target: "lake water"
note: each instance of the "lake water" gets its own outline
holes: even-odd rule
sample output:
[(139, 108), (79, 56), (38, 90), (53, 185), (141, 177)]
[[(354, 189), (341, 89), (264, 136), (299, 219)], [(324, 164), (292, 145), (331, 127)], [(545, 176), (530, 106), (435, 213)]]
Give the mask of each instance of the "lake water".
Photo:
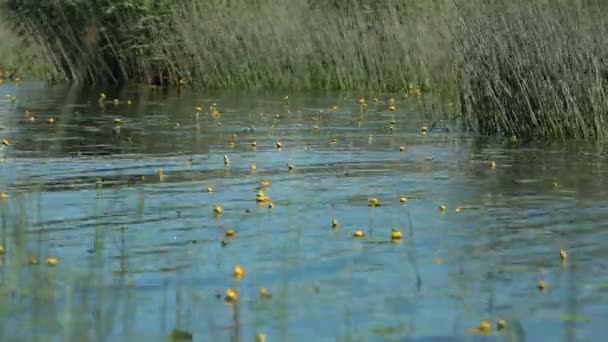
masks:
[[(601, 341), (608, 318), (608, 158), (601, 147), (531, 148), (461, 134), (445, 123), (426, 115), (431, 106), (429, 98), (397, 96), (394, 114), (387, 109), (387, 94), (309, 94), (261, 92), (216, 92), (159, 90), (131, 86), (121, 90), (50, 87), (37, 83), (0, 85), (0, 138), (11, 140), (0, 165), (0, 243), (0, 336), (1, 341), (167, 341), (176, 328), (193, 334), (194, 341), (255, 341), (257, 333), (264, 333), (269, 341)], [(272, 199), (273, 208), (255, 202), (263, 178), (272, 182), (263, 192)], [(239, 300), (234, 304), (223, 300), (226, 289), (238, 290)], [(488, 334), (470, 331), (486, 319), (493, 326)], [(232, 275), (236, 264), (245, 267), (246, 276), (239, 280)], [(404, 239), (391, 243), (391, 229), (401, 230)], [(97, 100), (103, 90), (108, 96), (102, 109)], [(368, 95), (368, 107), (363, 110), (357, 99)], [(382, 206), (368, 207), (369, 198), (377, 198)], [(568, 252), (567, 262), (560, 261), (560, 247)], [(260, 289), (267, 288), (272, 298), (260, 298)], [(506, 328), (497, 332), (496, 321), (506, 320)], [(222, 215), (213, 214), (214, 204), (223, 207)], [(357, 229), (367, 234), (362, 238), (352, 237)], [(542, 292), (536, 286), (541, 280), (548, 284)], [(227, 229), (234, 229), (235, 237), (225, 237)], [(46, 258), (55, 258), (58, 264), (49, 266)], [(214, 102), (220, 115), (210, 114)], [(421, 135), (421, 126), (429, 127), (427, 135)]]

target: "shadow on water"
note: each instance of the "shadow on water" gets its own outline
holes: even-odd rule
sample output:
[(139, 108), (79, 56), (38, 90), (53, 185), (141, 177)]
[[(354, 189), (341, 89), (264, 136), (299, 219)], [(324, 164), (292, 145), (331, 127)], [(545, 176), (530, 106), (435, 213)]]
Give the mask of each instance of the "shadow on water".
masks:
[[(267, 92), (206, 93), (133, 87), (107, 91), (103, 106), (98, 103), (100, 90), (55, 87), (28, 83), (0, 85), (0, 136), (11, 140), (0, 165), (0, 247), (0, 335), (3, 340), (143, 340), (167, 340), (169, 336), (198, 340), (254, 341), (256, 333), (265, 333), (270, 341), (482, 341), (597, 340), (608, 312), (604, 297), (608, 282), (605, 246), (608, 213), (605, 152), (577, 147), (541, 149), (508, 146), (450, 132), (448, 125), (428, 114), (429, 97), (397, 97), (395, 113), (387, 110), (387, 94), (376, 103), (369, 94), (367, 108), (358, 104), (359, 94), (282, 94)], [(272, 198), (273, 208), (255, 202), (262, 178), (272, 182), (263, 192)], [(484, 319), (493, 324), (487, 336), (469, 332)], [(237, 289), (240, 300), (229, 304), (222, 299), (227, 288)], [(244, 265), (247, 273), (241, 281), (232, 276), (235, 265)], [(390, 242), (392, 228), (403, 231), (403, 241)], [(570, 256), (567, 262), (560, 262), (559, 249), (565, 248)], [(382, 205), (368, 208), (368, 198), (376, 197)], [(499, 318), (507, 321), (505, 330), (495, 331)], [(260, 288), (267, 288), (273, 297), (261, 298)], [(536, 288), (540, 279), (549, 284), (543, 292)], [(352, 238), (356, 229), (367, 234), (363, 239)], [(222, 206), (222, 215), (213, 215), (214, 204)], [(224, 236), (228, 228), (237, 232), (233, 238)], [(427, 135), (419, 133), (422, 126), (430, 127)], [(331, 229), (332, 219), (338, 220), (339, 228)]]

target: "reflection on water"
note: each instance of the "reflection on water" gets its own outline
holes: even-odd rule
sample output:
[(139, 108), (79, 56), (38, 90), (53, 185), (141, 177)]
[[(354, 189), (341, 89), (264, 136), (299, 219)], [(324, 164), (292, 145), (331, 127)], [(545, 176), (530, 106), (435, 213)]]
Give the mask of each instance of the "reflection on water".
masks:
[[(506, 341), (599, 341), (608, 312), (604, 295), (608, 286), (608, 264), (603, 247), (608, 241), (608, 196), (606, 156), (602, 150), (571, 147), (546, 149), (516, 148), (450, 132), (444, 123), (424, 115), (431, 104), (427, 98), (397, 98), (395, 115), (387, 109), (386, 96), (362, 110), (356, 99), (362, 94), (291, 94), (288, 101), (279, 93), (218, 93), (130, 88), (108, 93), (103, 108), (97, 103), (100, 91), (29, 84), (0, 86), (0, 136), (11, 140), (0, 165), (0, 192), (7, 192), (0, 203), (0, 244), (5, 248), (0, 258), (0, 334), (3, 340), (119, 340), (166, 340), (174, 329), (190, 332), (197, 341), (253, 341), (261, 331), (272, 341), (486, 340), (468, 331), (486, 319), (493, 325), (491, 335)], [(272, 180), (265, 193), (272, 198), (274, 209), (255, 203), (261, 179)], [(228, 287), (238, 290), (239, 301), (232, 305), (221, 298)], [(244, 265), (247, 276), (237, 281), (232, 275), (235, 265)], [(392, 228), (403, 231), (403, 242), (390, 243)], [(494, 324), (501, 318), (507, 321), (506, 329), (498, 333)], [(560, 262), (559, 248), (568, 250), (568, 263)], [(378, 197), (381, 207), (366, 206), (370, 197)], [(355, 240), (351, 234), (361, 228), (367, 237)], [(273, 297), (260, 299), (259, 289), (267, 288)], [(542, 293), (535, 286), (540, 279), (549, 285)], [(58, 258), (57, 266), (47, 266), (47, 257)], [(223, 207), (223, 215), (212, 213), (216, 203)], [(225, 238), (226, 229), (235, 229), (236, 237)], [(428, 135), (421, 135), (420, 126), (429, 126)], [(332, 229), (332, 219), (338, 220), (340, 229)], [(209, 113), (214, 102), (220, 115)], [(408, 196), (407, 204), (400, 203), (400, 196)]]

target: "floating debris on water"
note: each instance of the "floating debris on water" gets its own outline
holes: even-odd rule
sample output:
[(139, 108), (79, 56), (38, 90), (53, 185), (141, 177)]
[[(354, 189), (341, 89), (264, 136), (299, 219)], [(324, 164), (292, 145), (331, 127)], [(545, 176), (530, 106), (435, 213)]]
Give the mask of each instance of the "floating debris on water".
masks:
[(333, 219), (331, 223), (332, 228), (335, 229), (339, 228), (339, 224), (337, 220), (335, 219)]
[(58, 264), (58, 260), (57, 259), (53, 257), (50, 257), (46, 259), (47, 264), (50, 266), (56, 266)]
[(222, 214), (223, 210), (221, 206), (219, 205), (214, 205), (213, 210), (213, 212), (217, 215), (218, 215)]

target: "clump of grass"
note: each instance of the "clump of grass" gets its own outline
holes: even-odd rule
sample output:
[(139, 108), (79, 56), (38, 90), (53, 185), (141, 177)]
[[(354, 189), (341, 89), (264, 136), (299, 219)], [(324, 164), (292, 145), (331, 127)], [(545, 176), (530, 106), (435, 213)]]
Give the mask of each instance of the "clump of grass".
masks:
[(576, 2), (568, 1), (494, 1), (452, 1), (451, 17), (447, 18), (453, 33), (453, 51), (459, 76), (458, 88), (461, 95), (462, 111), (467, 125), (483, 134), (513, 136), (526, 139), (558, 140), (573, 139), (594, 141), (605, 140), (608, 135), (608, 100), (606, 96), (606, 84), (608, 77), (608, 3), (597, 1)]

